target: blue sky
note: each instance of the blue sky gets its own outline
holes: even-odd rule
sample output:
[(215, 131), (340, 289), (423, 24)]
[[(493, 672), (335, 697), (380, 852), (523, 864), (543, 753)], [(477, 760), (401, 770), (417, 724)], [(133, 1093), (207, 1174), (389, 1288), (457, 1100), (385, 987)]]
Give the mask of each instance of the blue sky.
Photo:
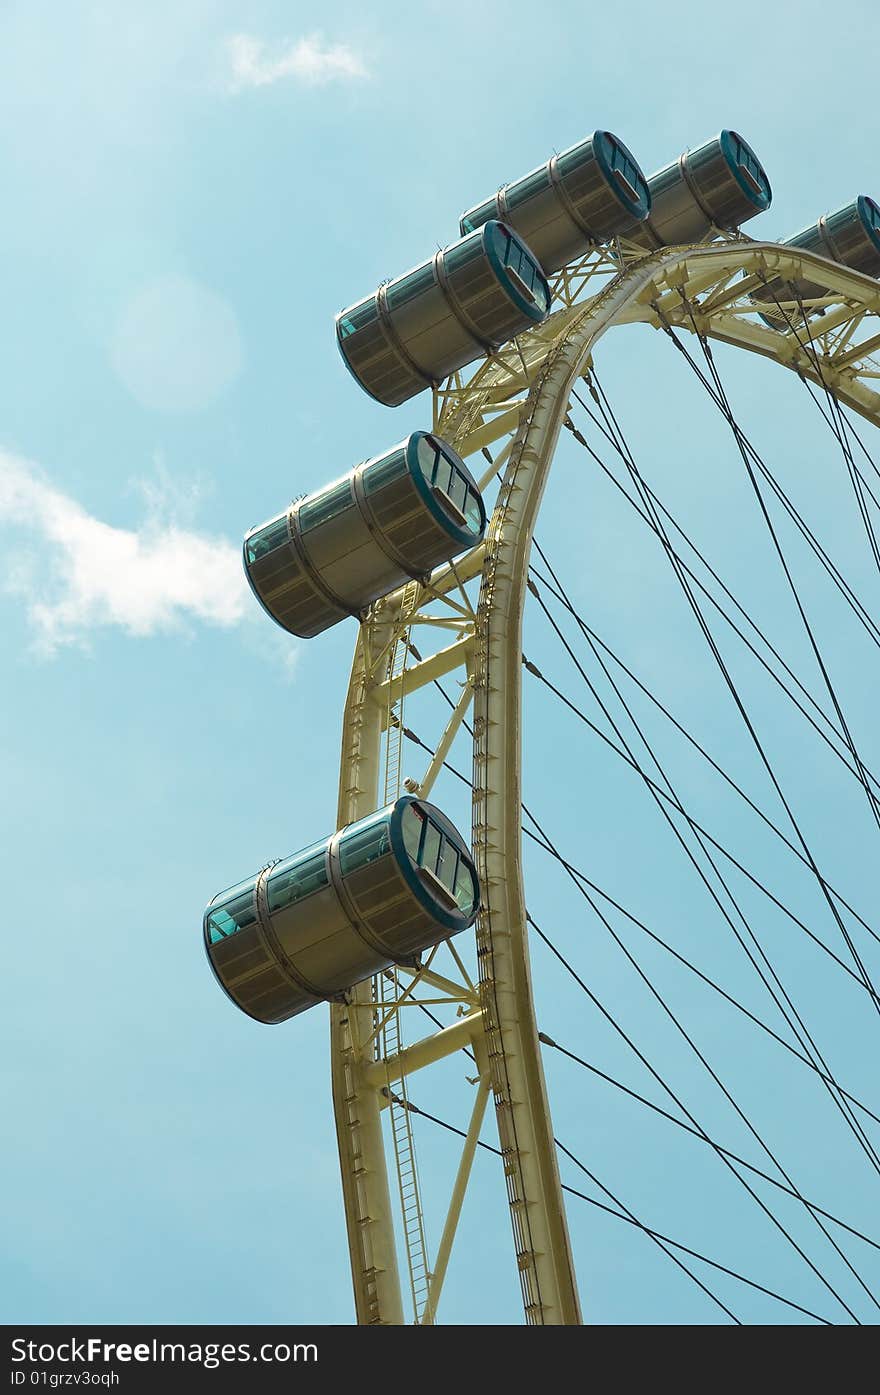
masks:
[[(391, 412), (360, 394), (336, 354), (333, 312), (455, 237), (460, 211), (601, 125), (620, 134), (648, 172), (730, 124), (755, 145), (776, 194), (755, 235), (784, 236), (863, 191), (880, 198), (873, 83), (879, 21), (869, 0), (847, 6), (846, 26), (829, 26), (820, 4), (629, 5), (619, 27), (572, 4), (481, 9), (465, 3), (326, 5), (320, 15), (295, 4), (159, 0), (148, 6), (8, 0), (0, 12), (0, 136), (6, 213), (0, 228), (0, 468), (3, 832), (8, 887), (1, 1093), (11, 1141), (5, 1151), (0, 1306), (8, 1322), (351, 1322), (352, 1310), (329, 1092), (326, 1014), (320, 1009), (273, 1030), (236, 1015), (207, 972), (200, 941), (201, 910), (214, 890), (333, 829), (342, 699), (356, 631), (348, 623), (306, 645), (275, 631), (245, 589), (238, 554), (245, 529), (429, 420), (427, 396)], [(780, 812), (662, 558), (581, 451), (563, 445), (537, 532), (583, 613), (775, 818)], [(773, 1012), (635, 779), (526, 678), (525, 790), (566, 856), (769, 1020)], [(651, 484), (704, 543), (713, 563), (774, 635), (817, 699), (827, 704), (723, 423), (658, 335), (637, 328), (610, 334), (596, 365)], [(842, 1310), (702, 1147), (557, 1056), (547, 1061), (557, 1133), (644, 1221), (839, 1321)], [(621, 924), (626, 938), (808, 1195), (869, 1232), (877, 1183), (812, 1076)], [(718, 354), (738, 412), (875, 615), (879, 584), (834, 443), (799, 385), (776, 367)], [(585, 903), (530, 849), (526, 880), (533, 913), (716, 1137), (760, 1165), (756, 1144), (698, 1069)], [(872, 920), (876, 831), (849, 779), (733, 646), (729, 653), (785, 787), (830, 879)], [(600, 1322), (716, 1322), (720, 1312), (643, 1237), (572, 1198), (569, 1215), (587, 1317)], [(841, 1081), (871, 1103), (876, 1023), (854, 985), (745, 884), (740, 893)], [(503, 1186), (491, 1160), (481, 1158), (441, 1313), (447, 1322), (519, 1321)], [(838, 933), (810, 882), (660, 724), (655, 737), (699, 818), (742, 851), (829, 945)], [(785, 538), (863, 757), (877, 769), (876, 655), (787, 532)], [(663, 1096), (539, 944), (533, 963), (541, 1026), (553, 1037), (662, 1104)], [(434, 1247), (457, 1154), (427, 1123), (416, 1138)], [(778, 1208), (865, 1322), (878, 1313), (791, 1201)], [(412, 1083), (416, 1101), (464, 1126), (467, 1100), (458, 1065)], [(575, 700), (589, 700), (539, 614), (527, 616), (526, 649)], [(798, 1315), (718, 1279), (743, 1321), (789, 1321)], [(851, 1239), (851, 1261), (877, 1287), (877, 1252)], [(459, 818), (464, 807), (452, 783), (436, 792)], [(598, 1194), (568, 1165), (564, 1180)]]

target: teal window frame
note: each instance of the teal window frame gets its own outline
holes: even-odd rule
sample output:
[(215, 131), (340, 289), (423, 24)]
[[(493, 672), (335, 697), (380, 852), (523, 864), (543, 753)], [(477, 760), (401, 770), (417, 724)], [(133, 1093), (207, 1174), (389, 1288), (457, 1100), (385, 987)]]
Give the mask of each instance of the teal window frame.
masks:
[[(411, 891), (436, 921), (454, 933), (463, 927), (462, 920), (471, 923), (476, 913), (479, 895), (478, 877), (468, 848), (461, 836), (443, 813), (406, 794), (389, 808), (392, 848), (400, 870)], [(453, 857), (455, 891), (449, 887)], [(438, 879), (443, 889), (441, 896)]]
[[(486, 521), (485, 511), (479, 491), (471, 481), (468, 471), (452, 449), (430, 432), (414, 432), (407, 443), (407, 457), (412, 478), (421, 497), (436, 519), (451, 535), (465, 546), (472, 545), (482, 536)], [(455, 519), (444, 505), (443, 496), (437, 483), (438, 473), (441, 468), (441, 461), (452, 464), (452, 479), (460, 475), (467, 484), (466, 504), (463, 510), (464, 520)]]
[[(487, 235), (493, 240), (489, 250), (490, 262), (495, 257), (501, 265), (502, 271), (509, 268), (518, 276), (532, 295), (533, 303), (525, 312), (533, 319), (535, 309), (539, 309), (539, 317), (544, 318), (549, 311), (551, 300), (549, 287), (538, 262), (516, 235), (503, 224), (496, 221), (487, 225)], [(506, 290), (523, 309), (528, 304), (512, 282), (507, 282)]]

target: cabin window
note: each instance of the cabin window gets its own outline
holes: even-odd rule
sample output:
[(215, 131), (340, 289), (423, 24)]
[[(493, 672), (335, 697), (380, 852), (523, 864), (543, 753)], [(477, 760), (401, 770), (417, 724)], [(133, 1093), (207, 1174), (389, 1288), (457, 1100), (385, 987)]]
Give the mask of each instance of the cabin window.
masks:
[(451, 480), (454, 472), (454, 468), (451, 461), (444, 455), (439, 453), (433, 479), (434, 487), (448, 494)]
[(417, 452), (417, 457), (420, 468), (424, 477), (429, 484), (433, 483), (435, 470), (439, 455), (439, 450), (434, 440), (429, 436), (421, 436), (418, 441)]
[(444, 837), (442, 841), (436, 869), (436, 874), (449, 891), (454, 895), (458, 854), (456, 849), (449, 839)]
[(370, 863), (390, 851), (389, 818), (387, 811), (383, 810), (344, 834), (341, 840), (339, 852), (341, 871), (346, 874)]
[(359, 330), (375, 322), (378, 317), (378, 313), (374, 295), (345, 311), (339, 321), (339, 334), (343, 339), (355, 333)]
[(441, 843), (442, 836), (439, 829), (429, 820), (426, 824), (419, 860), (420, 865), (433, 872), (436, 870), (437, 861)]
[(406, 448), (403, 447), (364, 471), (362, 478), (365, 492), (370, 494), (383, 488), (405, 474), (407, 469), (406, 456)]
[(328, 522), (353, 505), (351, 476), (347, 477), (310, 498), (301, 505), (298, 517), (300, 529), (303, 533)]
[[(580, 169), (585, 163), (590, 152), (587, 148), (587, 143), (583, 143), (564, 152), (557, 157), (557, 169), (563, 176)], [(605, 146), (607, 155), (610, 161), (611, 155), (611, 146), (606, 135)]]
[(504, 192), (509, 207), (514, 208), (525, 202), (548, 187), (550, 181), (546, 167), (541, 167), (508, 187)]
[(475, 533), (479, 533), (483, 525), (483, 514), (480, 504), (479, 495), (468, 485), (466, 501), (463, 511), (470, 529)]
[(509, 267), (515, 277), (519, 280), (524, 291), (545, 311), (549, 308), (549, 292), (541, 272), (535, 260), (519, 240), (511, 236), (505, 229), (500, 227), (497, 231), (504, 240), (496, 244), (504, 266)]
[(233, 887), (217, 896), (208, 911), (207, 925), (210, 944), (216, 943), (255, 923), (256, 915), (254, 898), (255, 880), (251, 879)]
[(497, 209), (497, 196), (475, 207), (464, 215), (460, 224), (461, 231), (463, 236), (474, 232), (487, 221), (498, 216)]
[(426, 817), (422, 811), (413, 804), (408, 804), (404, 809), (402, 816), (402, 834), (404, 845), (408, 855), (413, 863), (417, 864)]
[(479, 231), (470, 234), (445, 252), (443, 257), (445, 269), (448, 275), (466, 266), (478, 258), (482, 252), (482, 239)]
[(419, 439), (417, 453), (420, 469), (427, 482), (444, 496), (462, 514), (471, 530), (479, 534), (482, 527), (483, 518), (477, 494), (458, 465), (438, 448), (432, 437), (424, 436)]
[(464, 513), (464, 506), (468, 490), (467, 482), (457, 469), (452, 469), (451, 476), (446, 492), (451, 502), (460, 512)]
[(615, 141), (612, 141), (611, 169), (618, 174), (625, 183), (634, 198), (639, 198), (643, 196), (645, 186), (642, 175), (632, 159), (621, 145)]
[(386, 299), (389, 309), (394, 309), (420, 297), (435, 284), (435, 279), (433, 261), (428, 263), (395, 280), (388, 285), (386, 291)]
[(262, 557), (284, 545), (289, 541), (286, 513), (265, 525), (247, 539), (246, 544), (246, 555), (248, 563), (252, 564)]
[(734, 148), (735, 160), (746, 180), (755, 193), (762, 197), (766, 197), (768, 189), (767, 178), (762, 168), (751, 150), (743, 140), (734, 136)]
[(405, 847), (412, 863), (421, 868), (437, 880), (466, 916), (470, 916), (474, 906), (474, 879), (466, 855), (416, 804), (405, 807), (402, 818), (402, 833)]
[(325, 863), (325, 843), (320, 843), (287, 859), (272, 870), (267, 881), (267, 900), (270, 911), (276, 911), (296, 902), (329, 883)]
[(474, 909), (475, 901), (475, 879), (472, 871), (465, 858), (459, 858), (457, 866), (454, 896), (464, 916), (470, 916)]

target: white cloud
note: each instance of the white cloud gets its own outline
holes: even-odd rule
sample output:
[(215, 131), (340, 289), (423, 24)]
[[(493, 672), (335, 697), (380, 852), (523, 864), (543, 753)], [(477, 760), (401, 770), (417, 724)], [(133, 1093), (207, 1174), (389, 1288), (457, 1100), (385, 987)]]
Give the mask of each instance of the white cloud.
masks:
[(346, 44), (326, 45), (319, 35), (311, 35), (272, 47), (263, 40), (244, 34), (238, 34), (225, 41), (231, 69), (231, 85), (233, 90), (270, 85), (280, 80), (292, 78), (309, 85), (321, 85), (333, 81), (365, 78), (368, 74), (363, 59)]
[[(173, 501), (169, 499), (167, 482), (147, 491), (148, 515), (143, 525), (134, 531), (109, 525), (88, 513), (80, 504), (50, 483), (38, 466), (0, 451), (0, 521), (13, 525), (21, 547), (4, 549), (9, 566), (4, 589), (24, 599), (36, 649), (48, 656), (64, 645), (82, 643), (96, 627), (116, 626), (137, 637), (179, 627), (187, 617), (224, 627), (237, 625), (250, 610), (250, 597), (243, 574), (239, 546), (221, 538), (194, 532), (175, 521)], [(28, 546), (26, 534), (36, 535), (34, 546)]]

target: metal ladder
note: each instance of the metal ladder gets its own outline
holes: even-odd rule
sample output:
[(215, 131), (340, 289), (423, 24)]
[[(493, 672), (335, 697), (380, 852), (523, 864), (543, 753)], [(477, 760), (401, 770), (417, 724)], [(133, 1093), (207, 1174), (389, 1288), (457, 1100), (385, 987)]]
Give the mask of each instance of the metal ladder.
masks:
[[(415, 1324), (433, 1324), (433, 1314), (426, 1310), (431, 1277), (428, 1262), (421, 1198), (405, 1076), (401, 1076), (396, 1089), (388, 1082), (389, 1113), (393, 1140), (400, 1202)], [(392, 1007), (400, 991), (397, 970), (390, 970), (380, 977), (380, 1011), (385, 1010), (388, 1015), (381, 1034), (383, 1058), (396, 1055), (401, 1047), (399, 1012)]]
[[(389, 701), (386, 716), (386, 734), (384, 800), (385, 805), (396, 799), (400, 792), (402, 741), (404, 706), (404, 691), (401, 685), (399, 697), (394, 699), (393, 688), (389, 685)], [(405, 672), (409, 650), (410, 627), (406, 625), (398, 631), (389, 656), (387, 675), (390, 684)], [(400, 606), (400, 616), (403, 621), (413, 612), (420, 589), (418, 582), (410, 581), (404, 589)]]
[[(404, 1236), (415, 1322), (420, 1325), (433, 1323), (433, 1314), (427, 1311), (430, 1277), (414, 1142), (405, 1079), (402, 1075), (395, 1094), (389, 1079), (387, 1085), (391, 1130), (393, 1141)], [(386, 1019), (377, 1042), (377, 1054), (382, 1060), (398, 1055), (403, 1044), (400, 1026), (400, 1011), (394, 1007), (401, 990), (396, 968), (377, 976), (375, 996), (380, 1015)], [(402, 686), (396, 699), (389, 689), (389, 704), (386, 716), (386, 734), (384, 802), (387, 806), (400, 794), (402, 745), (404, 720), (404, 692)], [(390, 681), (401, 677), (405, 670), (409, 651), (409, 626), (404, 626), (398, 634), (389, 657), (387, 674)], [(402, 593), (400, 614), (403, 621), (414, 611), (420, 589), (418, 582), (410, 582)]]

